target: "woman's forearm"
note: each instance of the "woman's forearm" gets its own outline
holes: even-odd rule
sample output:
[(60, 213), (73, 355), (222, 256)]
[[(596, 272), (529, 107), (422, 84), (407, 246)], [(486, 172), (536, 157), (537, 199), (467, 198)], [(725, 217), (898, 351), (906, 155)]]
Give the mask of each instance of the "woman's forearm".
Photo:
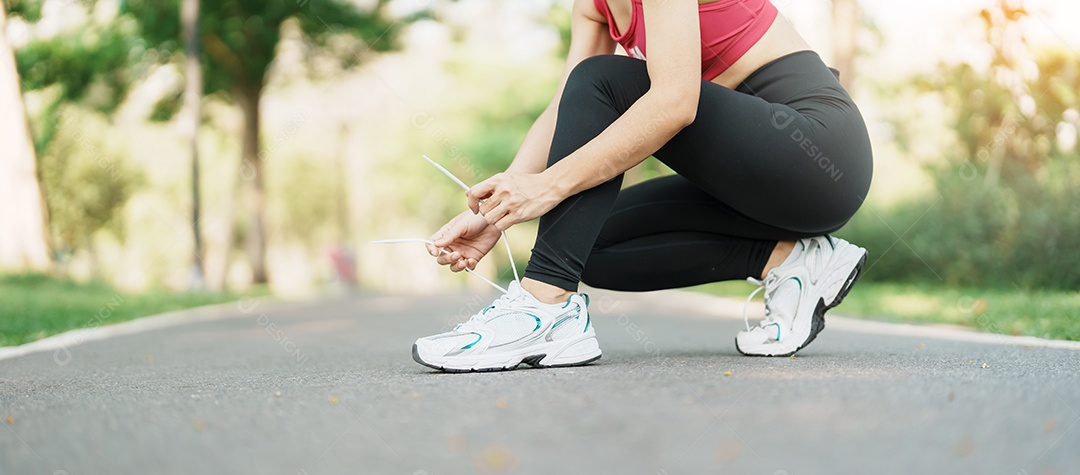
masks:
[(644, 95), (621, 116), (599, 135), (582, 147), (543, 172), (563, 198), (568, 197), (606, 182), (636, 165), (658, 150), (681, 130), (694, 121), (695, 111), (680, 100), (650, 92)]
[(542, 173), (546, 168), (547, 162), (556, 122), (557, 110), (557, 103), (553, 102), (534, 122), (527, 133), (512, 163), (505, 171), (516, 173)]

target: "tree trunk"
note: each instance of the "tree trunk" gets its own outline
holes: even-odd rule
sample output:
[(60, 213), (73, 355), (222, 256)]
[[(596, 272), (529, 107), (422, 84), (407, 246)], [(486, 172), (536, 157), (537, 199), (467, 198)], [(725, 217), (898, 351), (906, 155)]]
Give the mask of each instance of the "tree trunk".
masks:
[(45, 213), (36, 170), (36, 158), (30, 135), (13, 53), (6, 39), (6, 10), (0, 2), (0, 141), (3, 145), (3, 150), (0, 154), (0, 269), (15, 271), (46, 271), (50, 264), (46, 239)]
[(855, 58), (858, 52), (858, 34), (862, 21), (862, 15), (858, 0), (832, 0), (833, 35), (832, 35), (834, 67), (841, 72), (840, 77), (841, 83), (849, 92), (853, 91), (855, 74)]
[(259, 102), (261, 95), (261, 86), (239, 89), (235, 95), (243, 113), (242, 161), (240, 171), (241, 184), (247, 196), (245, 202), (248, 207), (249, 221), (246, 237), (245, 248), (251, 269), (253, 283), (259, 284), (268, 282), (265, 261), (266, 247), (265, 224), (265, 196), (262, 158), (259, 152), (260, 137), (259, 133), (260, 115)]
[(191, 222), (193, 241), (192, 269), (190, 286), (191, 290), (200, 291), (205, 289), (205, 271), (203, 263), (203, 251), (200, 220), (201, 206), (198, 143), (198, 134), (201, 121), (201, 112), (202, 84), (203, 80), (199, 49), (198, 27), (199, 21), (199, 0), (184, 0), (181, 9), (181, 19), (186, 45), (186, 57), (184, 105), (187, 114), (191, 161), (192, 218)]

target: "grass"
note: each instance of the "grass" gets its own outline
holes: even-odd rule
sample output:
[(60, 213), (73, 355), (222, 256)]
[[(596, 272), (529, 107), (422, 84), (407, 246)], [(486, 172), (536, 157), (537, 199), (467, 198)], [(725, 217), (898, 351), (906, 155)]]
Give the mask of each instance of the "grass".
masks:
[[(951, 288), (926, 284), (906, 284), (860, 281), (834, 313), (854, 317), (895, 322), (918, 323), (941, 323), (958, 325), (994, 333), (1080, 341), (1080, 292), (1056, 291), (1033, 291), (1018, 289)], [(751, 284), (735, 281), (696, 286), (694, 290), (716, 295), (745, 297), (753, 288)]]
[(80, 284), (69, 280), (57, 279), (43, 275), (42, 274), (0, 276), (0, 346), (17, 345), (76, 328), (93, 327), (130, 320), (135, 318), (169, 311), (234, 300), (236, 296), (220, 293), (171, 293), (160, 289), (138, 294), (126, 294), (101, 283)]

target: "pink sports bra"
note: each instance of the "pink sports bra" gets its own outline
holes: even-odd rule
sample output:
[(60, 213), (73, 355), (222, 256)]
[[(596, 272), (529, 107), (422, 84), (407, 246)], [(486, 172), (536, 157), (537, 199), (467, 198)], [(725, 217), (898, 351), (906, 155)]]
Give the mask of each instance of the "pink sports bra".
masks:
[[(768, 0), (720, 0), (699, 5), (702, 51), (702, 79), (711, 80), (719, 75), (744, 55), (765, 33), (778, 15), (776, 7)], [(644, 60), (646, 51), (646, 28), (641, 0), (632, 0), (632, 15), (628, 28), (620, 34), (613, 19), (606, 0), (594, 0), (594, 4), (607, 20), (611, 37), (623, 47), (629, 55)]]

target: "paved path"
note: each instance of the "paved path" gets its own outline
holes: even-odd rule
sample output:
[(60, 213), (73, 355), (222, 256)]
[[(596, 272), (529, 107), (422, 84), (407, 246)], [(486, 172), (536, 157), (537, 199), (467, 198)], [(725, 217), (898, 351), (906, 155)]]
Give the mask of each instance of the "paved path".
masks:
[(40, 352), (0, 361), (0, 474), (241, 473), (298, 474), (589, 473), (700, 474), (966, 473), (1024, 475), (1080, 473), (1080, 351), (1016, 345), (846, 331), (840, 318), (794, 360), (738, 357), (732, 337), (742, 324), (729, 305), (666, 305), (656, 296), (594, 295), (592, 312), (605, 356), (589, 367), (462, 375), (434, 373), (410, 360), (413, 339), (451, 326), (451, 321), (485, 306), (492, 296), (398, 297), (355, 297), (296, 304), (244, 301), (226, 309), (234, 317), (192, 323), (90, 342), (64, 352)]

